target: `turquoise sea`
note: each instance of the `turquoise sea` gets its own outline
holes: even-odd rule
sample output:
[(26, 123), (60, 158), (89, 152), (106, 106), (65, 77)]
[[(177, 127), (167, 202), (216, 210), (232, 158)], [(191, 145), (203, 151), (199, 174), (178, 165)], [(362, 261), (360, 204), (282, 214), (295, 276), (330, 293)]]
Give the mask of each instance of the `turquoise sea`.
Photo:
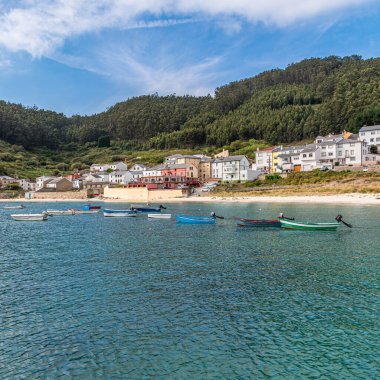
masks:
[[(105, 218), (101, 215), (54, 216), (46, 222), (15, 222), (8, 217), (11, 212), (38, 212), (48, 208), (79, 208), (79, 203), (32, 204), (23, 210), (0, 210), (0, 379), (380, 379), (380, 207), (260, 204), (169, 204), (165, 212), (208, 215), (211, 210), (227, 218), (214, 225), (182, 225), (170, 220), (149, 220), (144, 216), (133, 218)], [(355, 227), (351, 230), (343, 226), (338, 232), (309, 232), (279, 230), (251, 230), (236, 227), (232, 216), (264, 218), (276, 217), (279, 212), (307, 221), (333, 221), (338, 212)], [(126, 204), (108, 204), (109, 208), (125, 208)]]

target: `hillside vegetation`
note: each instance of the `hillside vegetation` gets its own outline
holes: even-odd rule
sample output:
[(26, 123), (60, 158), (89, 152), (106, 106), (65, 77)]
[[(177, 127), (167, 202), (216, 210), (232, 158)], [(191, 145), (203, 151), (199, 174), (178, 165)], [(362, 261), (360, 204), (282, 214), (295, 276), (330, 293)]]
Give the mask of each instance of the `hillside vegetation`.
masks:
[(9, 153), (17, 161), (22, 155), (31, 162), (36, 160), (43, 166), (54, 166), (56, 170), (70, 169), (72, 165), (86, 166), (96, 159), (113, 160), (113, 156), (133, 156), (135, 151), (145, 151), (150, 158), (147, 162), (156, 162), (160, 155), (152, 152), (194, 148), (211, 152), (223, 147), (231, 147), (233, 152), (254, 156), (253, 148), (270, 144), (313, 140), (316, 135), (339, 132), (345, 129), (355, 132), (364, 124), (380, 123), (380, 58), (364, 60), (357, 56), (343, 57), (333, 57), (309, 59), (290, 65), (285, 69), (270, 70), (250, 78), (231, 83), (216, 89), (214, 97), (168, 96), (149, 95), (133, 98), (115, 105), (102, 113), (89, 116), (76, 115), (69, 117), (58, 113), (0, 101), (0, 139), (17, 148), (13, 149), (0, 148), (2, 168), (11, 168)]

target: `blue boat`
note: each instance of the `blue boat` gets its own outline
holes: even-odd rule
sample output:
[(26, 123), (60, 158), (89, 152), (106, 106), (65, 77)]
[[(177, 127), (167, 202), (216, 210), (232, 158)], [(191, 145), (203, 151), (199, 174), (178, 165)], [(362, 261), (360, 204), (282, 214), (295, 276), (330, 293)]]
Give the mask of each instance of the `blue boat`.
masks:
[(177, 222), (191, 224), (215, 224), (215, 217), (212, 216), (208, 217), (195, 216), (181, 215), (176, 215), (176, 218)]

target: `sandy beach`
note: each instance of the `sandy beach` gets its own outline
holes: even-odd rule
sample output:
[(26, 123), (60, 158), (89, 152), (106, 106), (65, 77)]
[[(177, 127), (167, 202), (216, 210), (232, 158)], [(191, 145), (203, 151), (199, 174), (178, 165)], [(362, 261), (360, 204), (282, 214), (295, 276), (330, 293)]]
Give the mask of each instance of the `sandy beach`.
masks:
[[(380, 194), (371, 194), (351, 193), (353, 194), (348, 194), (308, 196), (267, 196), (245, 197), (225, 197), (203, 196), (196, 196), (185, 198), (163, 198), (150, 202), (155, 204), (164, 203), (191, 202), (200, 202), (219, 203), (223, 202), (236, 203), (288, 203), (311, 204), (339, 204), (362, 205), (380, 205)], [(62, 202), (95, 203), (101, 202), (120, 203), (145, 203), (140, 200), (110, 199), (105, 198), (84, 200), (85, 199), (22, 199), (0, 199), (0, 202), (7, 203), (13, 202), (20, 203), (58, 203)]]

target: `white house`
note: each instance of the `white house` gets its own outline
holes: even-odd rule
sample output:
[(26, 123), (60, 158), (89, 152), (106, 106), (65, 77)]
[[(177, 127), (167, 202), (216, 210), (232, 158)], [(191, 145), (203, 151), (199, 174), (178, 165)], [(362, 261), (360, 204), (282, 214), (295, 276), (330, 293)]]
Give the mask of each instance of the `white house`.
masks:
[(142, 178), (144, 172), (141, 170), (130, 170), (129, 172), (131, 173), (133, 181), (136, 182), (138, 182), (140, 178)]
[(162, 171), (162, 169), (166, 166), (162, 165), (158, 165), (158, 166), (151, 168), (147, 168), (143, 171), (141, 179), (143, 183), (159, 183), (163, 182)]
[(368, 152), (367, 146), (365, 142), (359, 140), (338, 138), (336, 141), (326, 141), (319, 144), (321, 150), (320, 157), (320, 161), (322, 165), (329, 166), (334, 166), (335, 163), (339, 163), (341, 165), (362, 165), (363, 161)]
[(12, 183), (17, 183), (17, 180), (16, 179), (9, 176), (0, 176), (0, 184), (1, 186), (5, 186)]
[(279, 148), (276, 146), (266, 148), (262, 149), (259, 150), (257, 147), (257, 150), (255, 154), (255, 162), (253, 166), (251, 167), (254, 169), (265, 171), (269, 171), (272, 164), (272, 153), (274, 149)]
[(304, 149), (299, 153), (293, 157), (293, 162), (297, 161), (297, 157), (299, 157), (301, 167), (301, 171), (310, 171), (321, 167), (320, 163), (320, 159), (321, 151), (320, 146), (314, 144), (310, 144)]
[(44, 184), (51, 180), (58, 178), (60, 177), (54, 176), (41, 176), (36, 178), (36, 190), (42, 189), (44, 186)]
[(90, 167), (90, 172), (92, 173), (108, 171), (106, 170), (111, 169), (111, 165), (109, 164), (92, 164)]
[(118, 170), (111, 173), (110, 172), (109, 178), (109, 182), (112, 183), (117, 184), (121, 184), (125, 185), (129, 183), (134, 181), (133, 178), (133, 174), (129, 171), (122, 171)]
[(182, 157), (184, 155), (180, 154), (173, 154), (175, 155), (171, 155), (166, 157), (165, 156), (164, 163), (169, 164), (175, 164), (177, 159)]
[(359, 131), (359, 139), (364, 142), (367, 143), (368, 148), (372, 145), (376, 145), (380, 150), (380, 125), (376, 125), (374, 126), (366, 126), (362, 127)]
[(126, 171), (128, 169), (128, 165), (123, 162), (119, 161), (121, 162), (116, 162), (111, 164), (110, 167), (113, 171)]
[(143, 164), (139, 164), (137, 163), (133, 165), (130, 169), (130, 171), (143, 171), (147, 169), (147, 167)]
[(22, 189), (26, 191), (32, 191), (36, 190), (36, 186), (37, 186), (35, 182), (33, 182), (28, 179), (18, 179), (17, 182)]
[(85, 177), (85, 182), (94, 182), (98, 183), (103, 182), (109, 182), (104, 180), (104, 177), (101, 176), (97, 174), (90, 174)]
[(222, 157), (215, 159), (212, 163), (212, 178), (219, 178), (225, 181), (246, 180), (248, 180), (248, 174), (247, 170), (251, 170), (249, 167), (249, 162), (247, 157), (243, 155), (235, 156)]

